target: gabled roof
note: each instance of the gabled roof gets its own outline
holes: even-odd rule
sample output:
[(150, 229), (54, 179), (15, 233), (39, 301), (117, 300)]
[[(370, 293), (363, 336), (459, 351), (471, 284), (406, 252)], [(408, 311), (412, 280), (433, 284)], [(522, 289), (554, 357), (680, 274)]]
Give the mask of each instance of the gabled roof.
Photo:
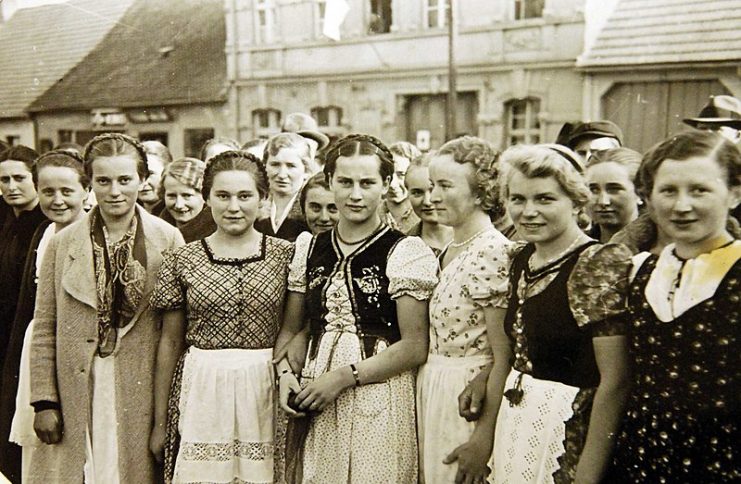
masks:
[(645, 64), (660, 64), (735, 61), (741, 59), (741, 0), (620, 0), (597, 38), (592, 48), (578, 59), (577, 67), (633, 66)]
[(50, 5), (18, 10), (6, 23), (0, 24), (0, 118), (25, 117), (24, 111), (34, 100), (84, 58), (120, 18), (131, 4), (133, 0), (72, 0), (67, 3)]
[(223, 0), (136, 0), (121, 20), (86, 58), (55, 85), (36, 100), (29, 108), (31, 112), (66, 109), (88, 109), (102, 107), (144, 107), (225, 101), (226, 56), (225, 51), (225, 18)]

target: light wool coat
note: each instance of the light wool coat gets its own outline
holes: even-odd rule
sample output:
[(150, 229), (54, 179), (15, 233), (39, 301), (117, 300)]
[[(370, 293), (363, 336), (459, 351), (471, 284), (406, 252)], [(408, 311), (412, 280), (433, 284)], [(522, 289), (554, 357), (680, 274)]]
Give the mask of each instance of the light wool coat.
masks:
[[(40, 446), (33, 456), (29, 483), (82, 483), (85, 458), (85, 430), (91, 418), (92, 367), (98, 339), (96, 286), (89, 214), (80, 221), (58, 233), (51, 241), (43, 261), (36, 299), (34, 330), (31, 353), (31, 401), (52, 401), (61, 404), (64, 427), (63, 439), (57, 444)], [(142, 210), (137, 206), (145, 239), (147, 263), (144, 296), (131, 322), (131, 328), (119, 340), (116, 351), (110, 358), (116, 358), (115, 371), (116, 405), (120, 481), (124, 483), (155, 483), (154, 462), (148, 443), (153, 417), (153, 382), (156, 354), (161, 328), (161, 317), (149, 307), (149, 296), (154, 287), (164, 251), (184, 244), (182, 236), (176, 228)], [(94, 428), (94, 432), (106, 432), (107, 429)]]

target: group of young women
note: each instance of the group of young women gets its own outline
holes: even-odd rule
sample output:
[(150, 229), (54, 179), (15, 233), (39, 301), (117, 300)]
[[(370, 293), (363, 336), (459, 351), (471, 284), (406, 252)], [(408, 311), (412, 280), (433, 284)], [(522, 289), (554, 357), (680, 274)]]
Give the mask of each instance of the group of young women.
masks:
[[(95, 137), (80, 156), (63, 150), (25, 158), (13, 152), (0, 156), (0, 188), (9, 208), (5, 219), (16, 221), (37, 206), (52, 221), (35, 233), (39, 242), (27, 262), (18, 310), (10, 347), (23, 348), (11, 439), (23, 446), (24, 480), (31, 482), (219, 482), (361, 483), (728, 482), (741, 479), (739, 452), (739, 285), (741, 250), (736, 221), (728, 215), (741, 196), (741, 153), (735, 145), (710, 132), (692, 131), (667, 139), (642, 156), (620, 149), (595, 154), (586, 162), (560, 145), (515, 146), (500, 154), (488, 141), (468, 136), (450, 141), (434, 152), (411, 159), (370, 135), (348, 135), (322, 152), (322, 173), (299, 135), (281, 134), (267, 142), (262, 160), (238, 148), (212, 154), (206, 164), (190, 158), (166, 164), (160, 189), (174, 227), (136, 204), (138, 191), (149, 176), (146, 150), (137, 140), (117, 133)], [(189, 222), (206, 213), (213, 227), (182, 239)], [(510, 240), (494, 227), (506, 220), (514, 224), (517, 240)], [(90, 185), (99, 204), (87, 214), (81, 208)], [(389, 225), (410, 220), (408, 205), (416, 217), (405, 234)]]

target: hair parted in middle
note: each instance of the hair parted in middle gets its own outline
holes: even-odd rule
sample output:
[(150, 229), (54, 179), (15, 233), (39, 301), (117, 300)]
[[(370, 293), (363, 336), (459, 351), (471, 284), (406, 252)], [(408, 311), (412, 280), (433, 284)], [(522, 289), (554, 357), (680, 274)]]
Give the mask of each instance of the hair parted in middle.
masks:
[(446, 142), (440, 148), (434, 156), (442, 156), (449, 155), (457, 163), (462, 164), (471, 163), (475, 170), (475, 178), (472, 188), (475, 195), (479, 200), (482, 210), (494, 219), (504, 216), (505, 208), (499, 195), (500, 164), (499, 165), (500, 152), (489, 142), (481, 138), (472, 136), (463, 136)]
[(564, 192), (572, 201), (575, 207), (581, 209), (589, 202), (590, 192), (584, 176), (579, 172), (573, 162), (559, 151), (553, 149), (548, 145), (515, 145), (504, 151), (501, 160), (505, 168), (505, 173), (501, 181), (501, 190), (502, 200), (506, 200), (509, 196), (509, 183), (515, 170), (519, 172), (528, 178), (554, 178)]
[(212, 188), (215, 176), (219, 173), (227, 171), (244, 171), (248, 173), (252, 176), (261, 199), (267, 199), (269, 189), (267, 175), (264, 165), (259, 159), (249, 152), (238, 150), (230, 150), (218, 154), (211, 158), (206, 166), (203, 177), (202, 190), (203, 199), (208, 199)]
[(92, 179), (92, 170), (95, 159), (102, 157), (112, 157), (126, 155), (135, 157), (137, 162), (137, 172), (141, 181), (147, 180), (149, 172), (146, 153), (140, 142), (136, 139), (130, 136), (120, 133), (104, 133), (96, 136), (87, 143), (84, 149), (83, 154), (85, 173)]
[(34, 185), (38, 187), (38, 178), (40, 170), (47, 167), (57, 167), (70, 168), (78, 174), (79, 182), (86, 190), (90, 184), (90, 180), (85, 171), (84, 165), (84, 161), (81, 155), (72, 151), (65, 149), (57, 149), (46, 152), (37, 158), (32, 169), (32, 174)]
[(381, 178), (384, 180), (390, 179), (393, 174), (394, 170), (393, 154), (385, 144), (379, 139), (373, 136), (364, 134), (349, 134), (338, 140), (327, 148), (326, 154), (324, 156), (324, 166), (323, 170), (328, 180), (331, 179), (336, 169), (337, 159), (341, 157), (348, 157), (368, 155), (374, 155), (378, 157), (380, 162), (379, 171)]
[(330, 188), (326, 176), (321, 172), (315, 174), (308, 179), (305, 183), (300, 192), (299, 199), (300, 207), (303, 213), (305, 213), (305, 206), (308, 192), (312, 189), (316, 188), (320, 188), (330, 192)]

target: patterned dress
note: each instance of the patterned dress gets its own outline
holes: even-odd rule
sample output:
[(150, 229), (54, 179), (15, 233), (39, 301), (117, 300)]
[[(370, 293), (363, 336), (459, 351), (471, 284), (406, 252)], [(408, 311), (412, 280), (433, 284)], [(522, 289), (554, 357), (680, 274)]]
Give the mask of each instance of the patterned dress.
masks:
[(671, 244), (664, 249), (659, 257), (643, 253), (636, 256), (637, 274), (630, 287), (629, 305), (631, 317), (630, 346), (634, 369), (632, 390), (618, 440), (611, 482), (692, 483), (741, 482), (741, 426), (741, 346), (739, 342), (741, 315), (741, 240), (730, 245), (688, 260), (678, 259)]
[(514, 256), (510, 278), (511, 288), (504, 328), (510, 339), (514, 356), (513, 368), (506, 381), (504, 397), (498, 413), (490, 483), (573, 483), (576, 468), (585, 443), (593, 400), (600, 378), (595, 359), (592, 338), (624, 333), (625, 302), (631, 255), (625, 247), (613, 244), (600, 245), (595, 242), (588, 242), (546, 266), (535, 270), (530, 269), (529, 260), (534, 251), (533, 244), (526, 245)]
[(420, 369), (417, 379), (417, 415), (420, 449), (421, 482), (429, 483), (454, 483), (458, 465), (445, 465), (442, 461), (451, 451), (468, 440), (475, 427), (475, 422), (468, 422), (459, 416), (457, 397), (482, 368), (492, 362), (492, 351), (487, 335), (484, 311), (486, 307), (506, 308), (507, 298), (510, 242), (493, 227), (472, 240), (439, 274), (440, 281), (433, 293), (430, 303), (430, 344), (428, 360)]
[[(320, 336), (311, 338), (307, 360), (301, 374), (301, 384), (305, 386), (322, 374), (372, 356), (384, 350), (390, 342), (380, 337), (369, 345), (359, 321), (363, 316), (354, 310), (361, 294), (369, 300), (379, 302), (379, 295), (386, 292), (393, 299), (407, 295), (419, 300), (427, 300), (436, 282), (437, 263), (430, 249), (418, 237), (401, 237), (388, 253), (381, 253), (378, 246), (391, 229), (385, 227), (347, 256), (342, 254), (332, 232), (316, 237), (332, 237), (331, 246), (337, 263), (327, 269), (327, 276), (317, 276), (321, 267), (306, 267), (313, 241), (309, 234), (303, 234), (296, 240), (296, 254), (290, 270), (289, 290), (303, 293), (322, 284), (321, 314), (306, 314), (307, 318), (320, 318), (322, 329)], [(406, 371), (383, 382), (364, 385), (347, 390), (322, 412), (311, 417), (304, 446), (302, 479), (304, 483), (327, 484), (391, 482), (396, 483), (412, 483), (417, 481), (417, 458), (415, 418), (414, 376), (412, 371)], [(364, 254), (383, 262), (378, 265), (358, 266)], [(379, 268), (383, 264), (386, 268), (384, 277), (380, 277)], [(381, 280), (388, 278), (388, 287), (381, 287)], [(352, 278), (353, 270), (365, 276)]]
[(169, 398), (165, 471), (166, 480), (176, 482), (239, 482), (270, 483), (281, 478), (274, 475), (274, 462), (280, 461), (282, 446), (274, 446), (275, 408), (271, 361), (272, 349), (280, 327), (286, 291), (288, 267), (293, 254), (292, 243), (263, 235), (259, 253), (244, 259), (219, 258), (214, 255), (206, 239), (191, 243), (167, 255), (162, 264), (157, 285), (152, 296), (152, 305), (162, 310), (185, 309), (187, 322), (186, 339), (187, 350), (177, 365)]

